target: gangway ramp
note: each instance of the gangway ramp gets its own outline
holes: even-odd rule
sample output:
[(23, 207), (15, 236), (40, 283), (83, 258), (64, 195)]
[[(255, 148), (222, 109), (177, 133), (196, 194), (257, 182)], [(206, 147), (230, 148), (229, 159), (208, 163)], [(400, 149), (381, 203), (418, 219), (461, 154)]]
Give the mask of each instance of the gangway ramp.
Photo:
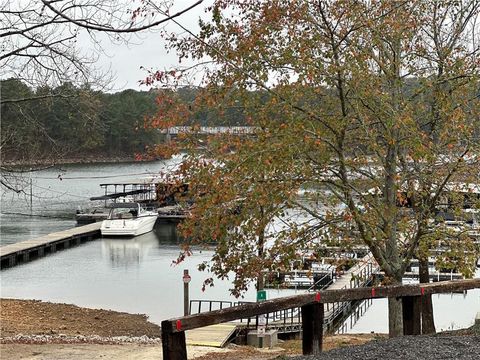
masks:
[(237, 324), (233, 323), (221, 323), (223, 324), (218, 324), (199, 328), (187, 331), (186, 332), (186, 345), (204, 346), (219, 347), (224, 347), (235, 333), (237, 328)]

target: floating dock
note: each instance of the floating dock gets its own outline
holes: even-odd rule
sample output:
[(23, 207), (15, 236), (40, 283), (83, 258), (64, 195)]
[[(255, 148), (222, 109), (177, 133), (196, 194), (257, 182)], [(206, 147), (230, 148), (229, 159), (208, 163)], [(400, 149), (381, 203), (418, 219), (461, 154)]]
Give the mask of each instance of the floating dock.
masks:
[(0, 265), (1, 269), (14, 266), (20, 263), (24, 263), (57, 251), (81, 244), (82, 243), (96, 239), (100, 237), (100, 230), (101, 222), (91, 224), (53, 233), (37, 238), (16, 243), (0, 247)]

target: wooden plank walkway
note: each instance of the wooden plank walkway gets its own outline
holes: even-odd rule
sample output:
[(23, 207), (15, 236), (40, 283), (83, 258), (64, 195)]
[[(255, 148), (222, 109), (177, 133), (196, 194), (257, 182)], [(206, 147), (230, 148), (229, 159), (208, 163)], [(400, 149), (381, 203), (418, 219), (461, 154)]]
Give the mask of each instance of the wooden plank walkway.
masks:
[(35, 258), (41, 257), (48, 253), (51, 253), (100, 237), (100, 229), (101, 223), (94, 223), (88, 225), (77, 227), (70, 229), (45, 235), (38, 238), (28, 240), (0, 247), (0, 254), (1, 268), (15, 266), (17, 263), (30, 261)]
[(203, 346), (220, 347), (224, 347), (227, 343), (227, 342), (236, 330), (238, 324), (232, 323), (224, 323), (198, 328), (186, 332), (186, 342), (188, 345)]
[[(329, 290), (336, 290), (344, 288), (350, 288), (351, 280), (355, 278), (362, 277), (362, 271), (371, 264), (373, 272), (379, 269), (378, 265), (371, 253), (369, 253), (361, 259), (353, 266), (341, 275), (337, 277), (336, 281), (327, 288)], [(354, 287), (358, 286), (352, 285)]]

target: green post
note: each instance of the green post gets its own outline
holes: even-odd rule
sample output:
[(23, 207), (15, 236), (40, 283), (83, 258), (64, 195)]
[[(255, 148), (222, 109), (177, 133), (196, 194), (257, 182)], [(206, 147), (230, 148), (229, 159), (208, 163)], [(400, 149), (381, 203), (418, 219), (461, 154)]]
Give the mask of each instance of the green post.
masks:
[[(265, 314), (264, 314), (257, 316), (257, 335), (259, 339), (259, 347), (263, 349), (263, 338), (265, 334), (266, 328), (266, 323)], [(258, 290), (257, 293), (257, 302), (261, 302), (266, 301), (266, 290)]]

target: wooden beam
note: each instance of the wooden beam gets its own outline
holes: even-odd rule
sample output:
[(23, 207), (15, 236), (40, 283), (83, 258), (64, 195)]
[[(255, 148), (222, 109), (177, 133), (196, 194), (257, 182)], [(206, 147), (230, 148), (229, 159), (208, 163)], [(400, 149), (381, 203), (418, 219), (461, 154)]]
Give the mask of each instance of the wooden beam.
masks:
[(406, 285), (402, 285), (379, 287), (370, 287), (349, 289), (333, 290), (325, 290), (319, 292), (321, 301), (317, 299), (317, 295), (314, 293), (298, 295), (269, 300), (259, 303), (248, 304), (215, 311), (166, 320), (171, 323), (171, 332), (181, 332), (200, 327), (217, 324), (243, 318), (247, 318), (259, 315), (287, 309), (300, 307), (318, 302), (325, 303), (359, 300), (374, 298), (379, 298), (413, 296), (419, 296), (423, 294), (445, 293), (480, 288), (480, 279), (469, 279), (467, 280), (458, 280), (441, 282), (426, 284)]
[(162, 331), (161, 337), (162, 339), (162, 344), (163, 360), (187, 360), (186, 341), (185, 336), (185, 332), (172, 332), (172, 324), (168, 321), (164, 321), (161, 323)]
[(422, 304), (421, 301), (422, 296), (406, 296), (402, 298), (403, 316), (403, 327), (404, 335), (421, 335), (421, 308)]
[(302, 328), (303, 332), (302, 337), (302, 345), (303, 355), (318, 355), (322, 352), (323, 340), (324, 305), (325, 304), (320, 303), (304, 305), (301, 309), (302, 317)]

